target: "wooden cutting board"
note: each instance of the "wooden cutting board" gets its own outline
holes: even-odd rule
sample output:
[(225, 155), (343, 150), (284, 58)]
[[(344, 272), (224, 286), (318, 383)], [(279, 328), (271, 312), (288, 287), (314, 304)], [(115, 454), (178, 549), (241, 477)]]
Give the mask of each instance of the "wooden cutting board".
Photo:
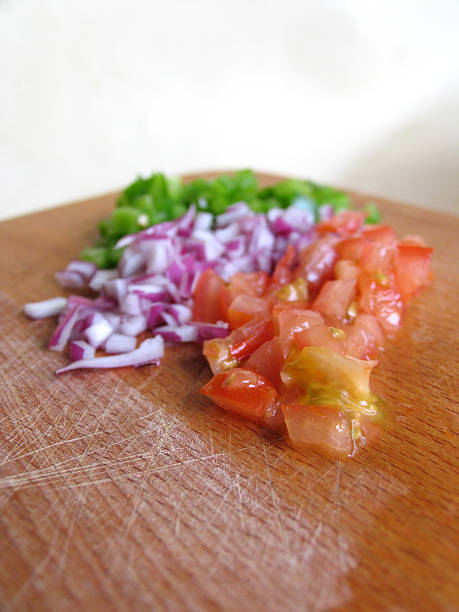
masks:
[[(459, 390), (459, 220), (449, 216), (377, 199), (386, 220), (401, 233), (420, 233), (434, 248), (434, 284), (413, 301), (396, 341), (387, 347), (374, 374), (374, 390), (385, 400), (389, 426), (375, 446), (351, 461), (334, 463), (312, 452), (303, 457), (275, 437), (263, 434), (256, 426), (220, 411), (198, 392), (210, 373), (197, 347), (187, 346), (168, 350), (163, 366), (102, 372), (77, 372), (57, 378), (53, 371), (67, 359), (44, 349), (55, 322), (27, 320), (21, 312), (22, 303), (62, 294), (52, 275), (95, 238), (95, 223), (110, 212), (115, 196), (109, 195), (1, 223), (0, 318), (0, 609), (5, 610), (194, 610), (284, 611), (313, 610), (459, 610), (457, 571), (457, 414)], [(355, 204), (362, 205), (367, 199), (355, 194)], [(280, 178), (262, 175), (265, 184)]]

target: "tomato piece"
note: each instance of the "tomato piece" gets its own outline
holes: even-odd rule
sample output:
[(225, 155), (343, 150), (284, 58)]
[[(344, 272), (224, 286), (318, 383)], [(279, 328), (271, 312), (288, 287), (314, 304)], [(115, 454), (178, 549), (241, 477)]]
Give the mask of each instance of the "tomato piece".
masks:
[(278, 290), (278, 289), (291, 282), (292, 278), (292, 271), (295, 258), (295, 249), (293, 245), (289, 245), (281, 259), (276, 264), (270, 280), (267, 291), (271, 293)]
[(362, 233), (364, 237), (368, 240), (375, 242), (381, 242), (389, 244), (395, 244), (397, 241), (397, 237), (395, 232), (392, 227), (385, 225), (368, 225), (363, 229)]
[(330, 327), (323, 323), (322, 324), (313, 326), (308, 329), (297, 332), (294, 337), (297, 348), (301, 350), (306, 347), (321, 347), (342, 355), (345, 351), (345, 346), (344, 342), (345, 338), (345, 333), (342, 328)]
[(199, 275), (193, 294), (194, 301), (193, 308), (193, 320), (210, 323), (215, 323), (224, 319), (224, 313), (220, 303), (220, 292), (225, 286), (223, 279), (217, 275), (213, 269), (208, 269)]
[(308, 288), (312, 294), (316, 293), (319, 288), (325, 281), (333, 278), (333, 272), (335, 263), (337, 259), (337, 254), (334, 248), (335, 241), (328, 237), (318, 240), (305, 248), (300, 252), (298, 257), (299, 261), (293, 275), (295, 279), (301, 277), (308, 281)]
[[(261, 424), (265, 424), (271, 421), (271, 414), (276, 411), (277, 391), (268, 379), (254, 371), (240, 368), (233, 369), (216, 375), (199, 391), (211, 399), (222, 408)], [(267, 414), (267, 421), (264, 419)]]
[(358, 313), (354, 322), (346, 328), (345, 349), (345, 354), (358, 359), (375, 359), (384, 345), (384, 334), (376, 318), (372, 315), (363, 313)]
[(256, 316), (261, 316), (265, 317), (269, 316), (270, 309), (270, 305), (267, 299), (249, 295), (238, 295), (231, 303), (227, 312), (227, 319), (231, 329), (234, 329), (243, 325), (252, 319)]
[(399, 286), (402, 298), (405, 303), (422, 288), (430, 283), (431, 271), (430, 267), (433, 249), (431, 248), (411, 243), (401, 242), (397, 248), (397, 254), (395, 267), (397, 284)]
[(336, 245), (336, 250), (338, 254), (341, 259), (350, 260), (355, 262), (359, 262), (364, 248), (367, 242), (363, 237), (352, 237), (346, 238), (340, 241)]
[(312, 306), (313, 310), (316, 310), (327, 316), (335, 316), (343, 319), (346, 318), (348, 309), (351, 302), (355, 299), (356, 293), (356, 280), (349, 279), (347, 280), (339, 280), (327, 281), (322, 287), (317, 297)]
[(288, 355), (293, 341), (296, 341), (297, 334), (312, 327), (319, 325), (323, 325), (323, 319), (319, 313), (309, 310), (291, 308), (293, 309), (284, 309), (276, 311), (277, 321), (277, 328), (284, 358)]
[(366, 215), (364, 212), (345, 210), (325, 221), (320, 222), (317, 226), (316, 230), (322, 233), (327, 232), (331, 232), (336, 233), (341, 236), (348, 236), (360, 231), (362, 229)]
[(399, 242), (398, 244), (400, 245), (419, 246), (427, 246), (423, 238), (417, 235), (405, 235)]
[(350, 260), (341, 259), (336, 262), (334, 269), (334, 274), (337, 280), (344, 280), (357, 279), (360, 273), (360, 269), (357, 264)]
[(238, 365), (241, 360), (248, 357), (261, 345), (273, 337), (273, 322), (271, 317), (266, 318), (257, 316), (240, 327), (232, 331), (229, 335), (224, 338), (214, 338), (203, 343), (203, 353), (206, 358), (213, 373), (216, 374), (234, 367)]
[(302, 301), (304, 302), (308, 299), (308, 294), (306, 281), (302, 277), (298, 277), (296, 280), (281, 287), (275, 294), (275, 298), (276, 298), (282, 301), (291, 302), (298, 302)]
[(399, 290), (392, 281), (392, 285), (390, 279), (386, 279), (387, 283), (376, 280), (374, 275), (362, 275), (359, 280), (359, 289), (360, 293), (359, 304), (359, 309), (369, 314), (373, 314), (386, 334), (392, 334), (397, 330), (400, 325), (404, 309), (404, 305)]
[(357, 417), (362, 413), (373, 415), (377, 415), (376, 399), (370, 390), (369, 379), (371, 371), (377, 362), (360, 360), (344, 355), (339, 355), (325, 348), (317, 347), (302, 348), (300, 355), (294, 355), (287, 359), (281, 374), (281, 378), (287, 388), (291, 386), (299, 387), (301, 391), (297, 401), (309, 405), (333, 406), (338, 409), (348, 412)]
[(381, 242), (367, 242), (363, 247), (360, 258), (360, 265), (363, 272), (375, 274), (381, 278), (385, 276), (389, 276), (393, 274), (393, 265), (396, 253), (396, 248), (392, 245)]
[(351, 430), (348, 420), (343, 412), (333, 407), (309, 405), (291, 403), (289, 404), (281, 404), (281, 408), (284, 418), (289, 438), (292, 446), (300, 451), (314, 449), (333, 458), (345, 458), (353, 454), (354, 447)]
[(261, 296), (264, 294), (269, 278), (265, 271), (259, 271), (255, 272), (247, 273), (240, 272), (233, 275), (228, 284), (223, 286), (220, 292), (220, 306), (224, 314), (224, 320), (226, 320), (227, 310), (235, 298), (240, 295)]
[(245, 368), (253, 370), (257, 372), (269, 380), (274, 386), (278, 392), (283, 391), (284, 387), (280, 377), (281, 370), (285, 361), (280, 338), (277, 336), (269, 340), (256, 349), (244, 364)]

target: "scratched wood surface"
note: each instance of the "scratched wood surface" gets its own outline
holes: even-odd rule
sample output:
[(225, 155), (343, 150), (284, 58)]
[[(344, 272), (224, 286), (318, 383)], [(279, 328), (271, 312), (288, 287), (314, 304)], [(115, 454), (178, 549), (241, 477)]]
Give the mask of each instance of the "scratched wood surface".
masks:
[[(27, 320), (20, 311), (22, 303), (61, 294), (52, 275), (94, 238), (95, 222), (109, 213), (115, 197), (110, 195), (0, 223), (2, 266), (0, 272), (0, 609), (5, 610), (189, 610), (292, 611), (303, 610), (459, 610), (457, 571), (457, 453), (459, 269), (459, 219), (399, 204), (379, 201), (386, 220), (403, 233), (421, 233), (434, 248), (435, 284), (414, 300), (397, 340), (388, 346), (375, 372), (374, 390), (385, 400), (389, 426), (375, 446), (352, 461), (334, 463), (313, 452), (304, 457), (245, 421), (225, 415), (197, 392), (210, 373), (197, 348), (190, 346), (169, 350), (162, 366), (104, 372), (79, 372), (56, 378), (53, 372), (66, 358), (44, 350), (54, 322)], [(365, 202), (364, 196), (354, 196), (357, 204)], [(264, 182), (276, 180), (264, 174)]]

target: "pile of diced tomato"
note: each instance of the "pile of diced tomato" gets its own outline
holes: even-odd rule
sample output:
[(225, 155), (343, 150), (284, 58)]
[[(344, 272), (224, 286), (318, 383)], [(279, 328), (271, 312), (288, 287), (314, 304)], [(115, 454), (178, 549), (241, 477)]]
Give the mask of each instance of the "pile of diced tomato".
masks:
[(418, 236), (408, 236), (399, 241), (391, 226), (364, 225), (364, 213), (346, 211), (317, 226), (317, 240), (298, 253), (290, 246), (269, 277), (264, 271), (235, 274), (227, 284), (210, 269), (200, 276), (194, 292), (194, 320), (212, 323), (225, 320), (233, 331), (226, 337), (209, 340), (204, 343), (203, 351), (214, 376), (201, 391), (221, 407), (272, 429), (287, 433), (292, 445), (301, 450), (311, 447), (335, 457), (352, 456), (358, 448), (376, 437), (381, 418), (377, 401), (370, 388), (370, 374), (386, 337), (391, 337), (399, 328), (408, 300), (431, 280), (430, 263), (432, 251)]

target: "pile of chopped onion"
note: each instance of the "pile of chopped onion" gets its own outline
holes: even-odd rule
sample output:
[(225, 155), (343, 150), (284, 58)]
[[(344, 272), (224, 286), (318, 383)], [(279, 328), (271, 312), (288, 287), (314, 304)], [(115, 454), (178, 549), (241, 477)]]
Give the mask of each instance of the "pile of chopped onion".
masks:
[[(227, 282), (235, 273), (263, 270), (269, 273), (291, 243), (301, 249), (314, 239), (314, 214), (294, 206), (284, 209), (271, 209), (266, 215), (253, 212), (244, 202), (231, 205), (224, 213), (216, 216), (191, 206), (185, 215), (176, 220), (155, 225), (141, 232), (123, 237), (116, 247), (125, 248), (117, 270), (101, 270), (90, 262), (72, 261), (66, 269), (56, 274), (56, 279), (65, 288), (81, 290), (89, 289), (99, 295), (95, 299), (73, 295), (66, 299), (61, 297), (25, 305), (24, 311), (30, 318), (43, 318), (59, 314), (59, 322), (48, 344), (49, 350), (64, 351), (68, 344), (71, 364), (58, 370), (57, 374), (79, 368), (104, 368), (158, 364), (164, 353), (164, 341), (173, 343), (201, 341), (215, 337), (223, 337), (230, 332), (226, 323), (211, 324), (192, 320), (192, 293), (198, 277), (206, 268), (212, 268)], [(155, 337), (144, 340), (137, 348), (137, 336), (146, 331), (152, 332)], [(324, 205), (319, 217), (331, 216), (332, 211)], [(107, 355), (97, 358), (95, 350), (102, 350)]]

